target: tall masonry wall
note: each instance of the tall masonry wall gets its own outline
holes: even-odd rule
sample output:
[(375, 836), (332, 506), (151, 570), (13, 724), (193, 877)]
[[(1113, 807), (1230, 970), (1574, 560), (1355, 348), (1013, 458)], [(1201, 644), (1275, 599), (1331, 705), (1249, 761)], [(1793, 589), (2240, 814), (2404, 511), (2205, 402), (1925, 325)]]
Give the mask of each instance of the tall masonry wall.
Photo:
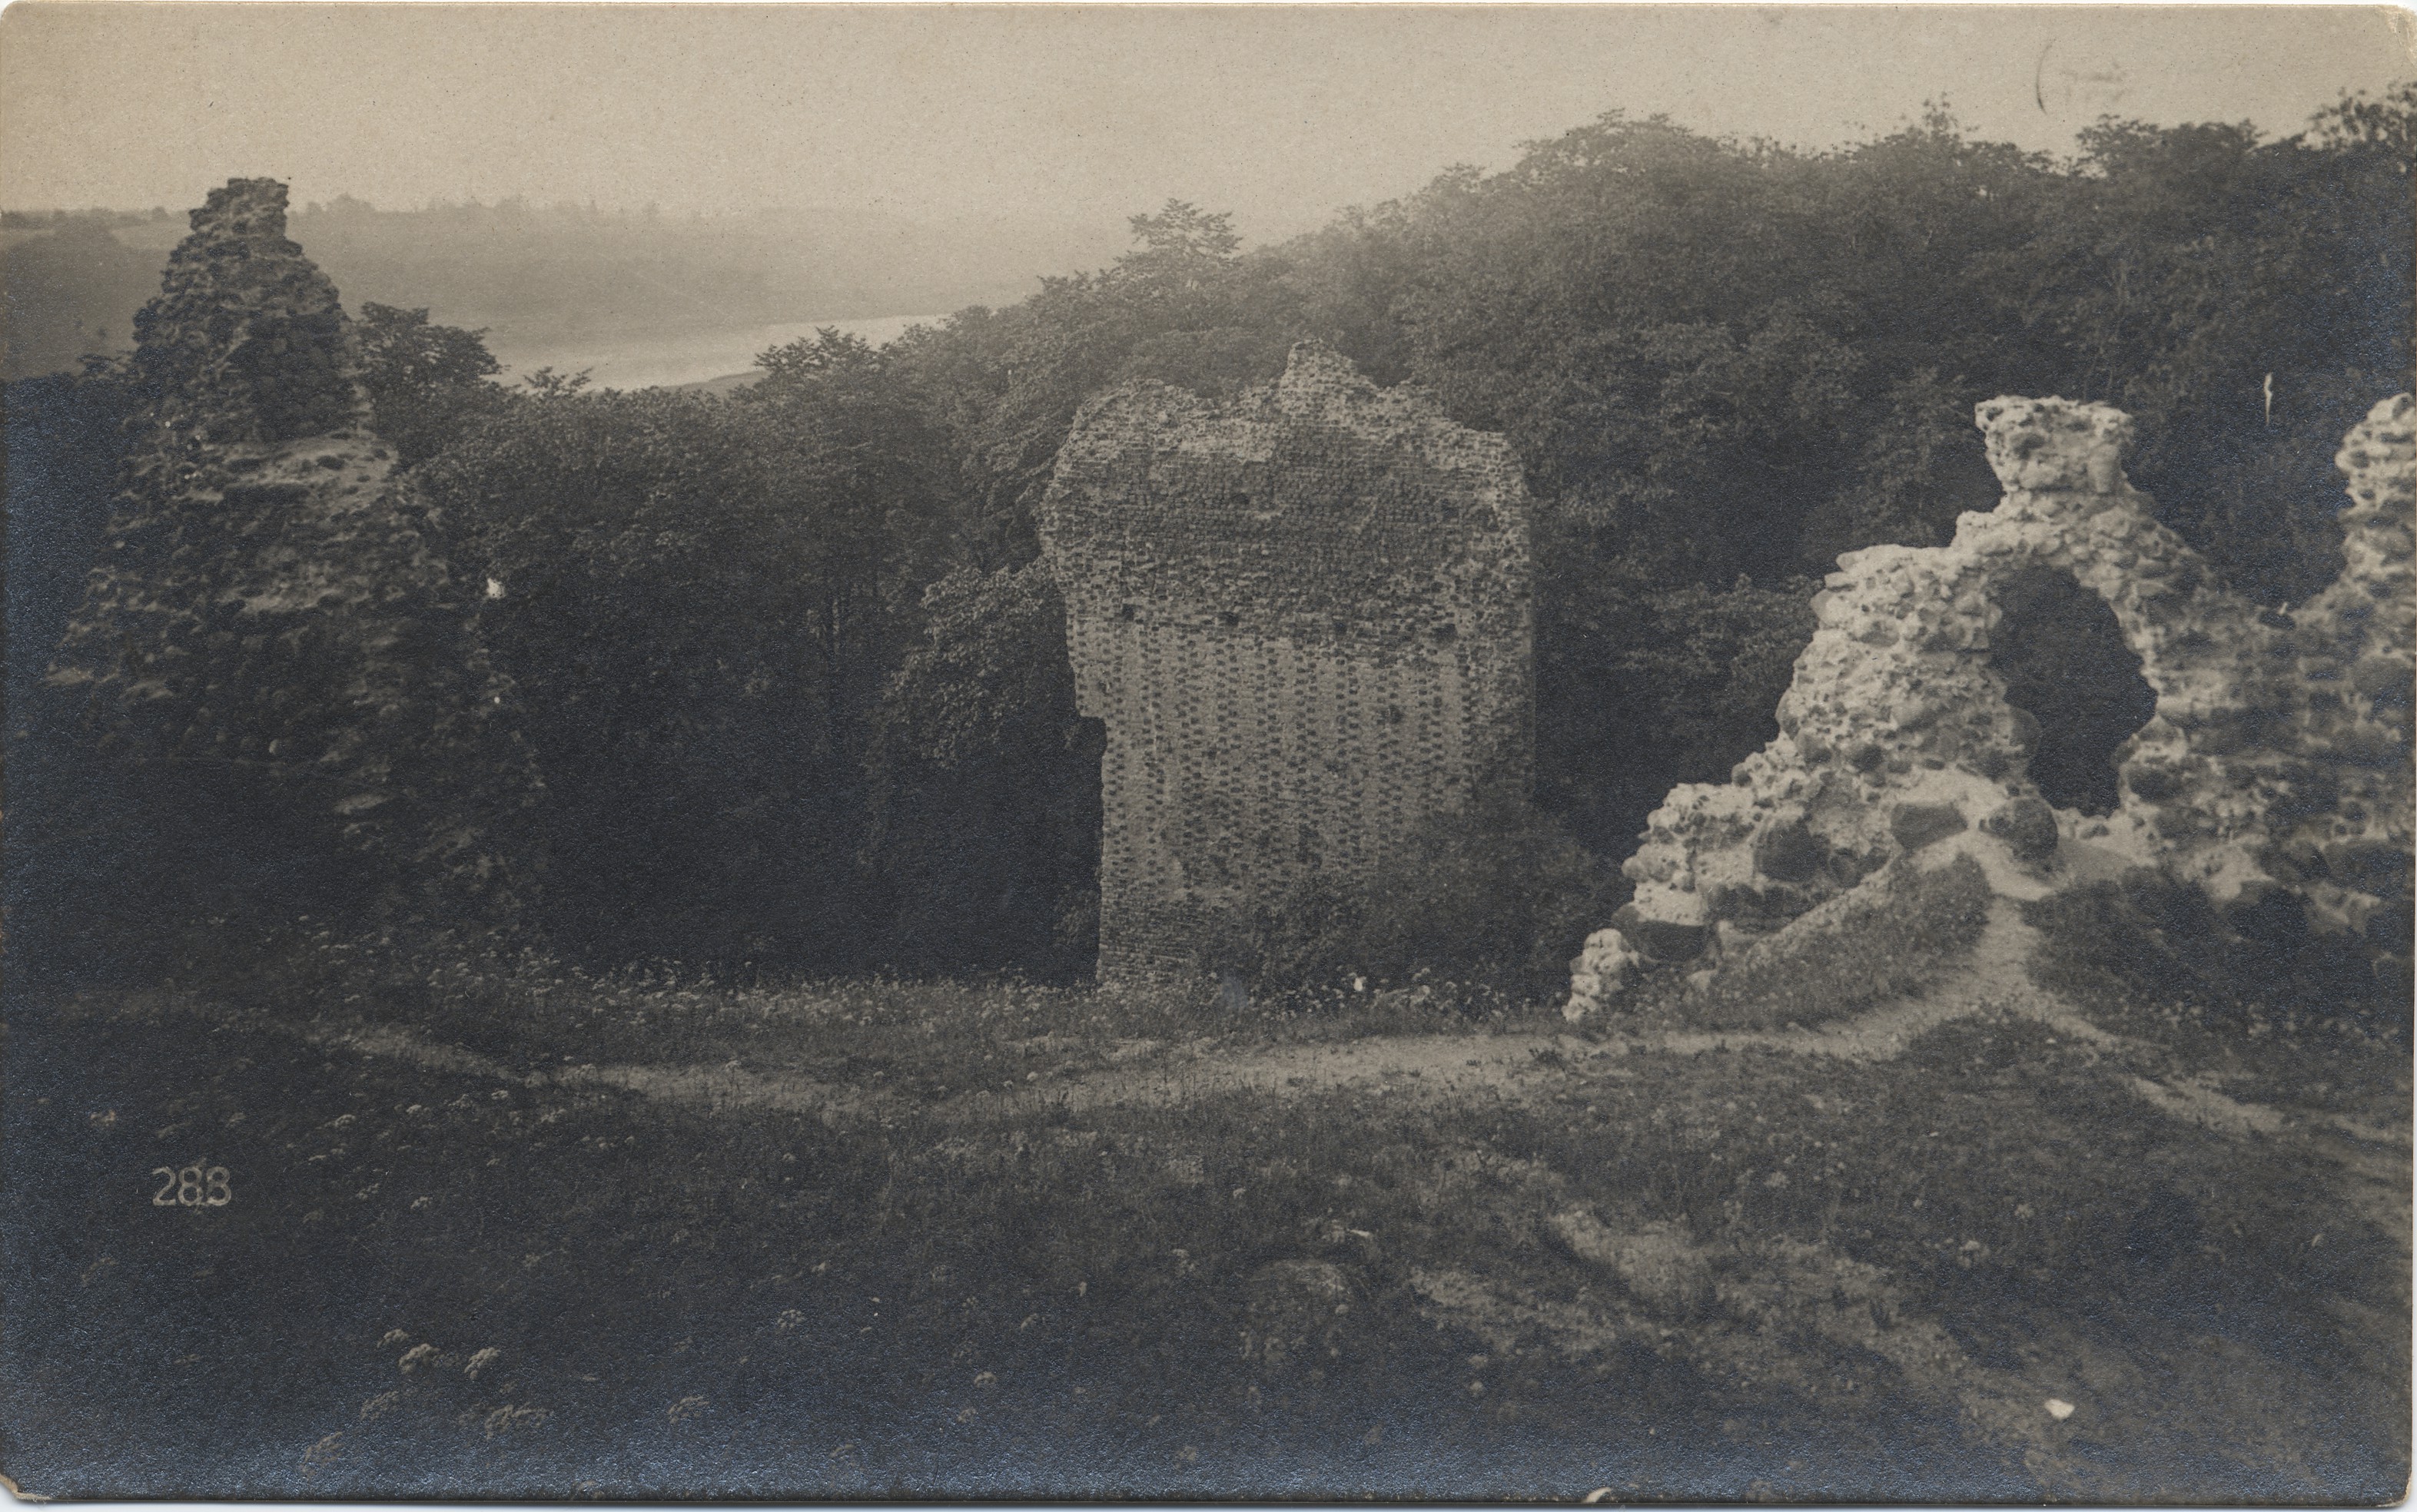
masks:
[(1061, 452), (1040, 517), (1043, 559), (1064, 596), (1080, 713), (1105, 723), (1099, 975), (1107, 982), (1193, 971), (1203, 931), (1314, 875), (1347, 882), (1374, 880), (1426, 819), (1527, 787), (1532, 758), (1532, 608), (1528, 504), (1517, 464), (1503, 438), (1453, 425), (1421, 391), (1378, 389), (1335, 352), (1306, 341), (1293, 349), (1284, 376), (1222, 404), (1148, 382), (1112, 390), (1086, 405)]

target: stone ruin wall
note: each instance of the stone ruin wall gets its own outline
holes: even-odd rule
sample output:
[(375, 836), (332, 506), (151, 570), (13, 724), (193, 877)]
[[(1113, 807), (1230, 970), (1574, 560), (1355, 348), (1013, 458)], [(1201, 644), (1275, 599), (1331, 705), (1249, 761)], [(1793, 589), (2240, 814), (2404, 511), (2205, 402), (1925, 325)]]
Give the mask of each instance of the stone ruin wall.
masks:
[(160, 293), (137, 315), (133, 375), (141, 399), (106, 542), (45, 681), (83, 699), (107, 750), (186, 771), (273, 777), (321, 808), (346, 839), (372, 853), (489, 892), (509, 869), (473, 816), (470, 794), (483, 785), (517, 804), (537, 787), (524, 749), (498, 726), (509, 685), (491, 666), (478, 633), (479, 587), (449, 568), (430, 531), (427, 506), (370, 424), (354, 332), (328, 278), (286, 235), (287, 186), (259, 177), (212, 189), (168, 261)]
[(1528, 502), (1518, 466), (1502, 438), (1460, 428), (1415, 389), (1379, 390), (1331, 350), (1303, 342), (1280, 379), (1221, 404), (1147, 382), (1112, 391), (1086, 405), (1061, 452), (1040, 520), (1044, 561), (1064, 595), (1080, 713), (1103, 720), (1100, 977), (1112, 982), (1193, 972), (1205, 931), (1314, 875), (1347, 882), (1371, 878), (1428, 817), (1470, 805), (1490, 790), (1525, 794), (1532, 760), (1531, 601)]
[[(1638, 967), (1728, 949), (1782, 927), (1910, 849), (1977, 824), (2045, 875), (2113, 875), (2136, 865), (2197, 884), (2220, 906), (2240, 908), (2279, 889), (2297, 897), (2317, 928), (2363, 933), (2380, 954), (2408, 952), (2411, 827), (2410, 718), (2417, 597), (2412, 563), (2412, 401), (2406, 394), (2376, 405), (2335, 459), (2348, 478), (2343, 573), (2330, 588), (2291, 613), (2265, 612), (2227, 590), (2122, 475), (2131, 420), (2107, 406), (2004, 397), (1979, 405), (1976, 416), (2006, 497), (1991, 513), (1967, 512), (1945, 548), (1883, 546), (1844, 555), (1815, 602), (1818, 626), (1778, 710), (1781, 734), (1735, 768), (1729, 784), (1684, 784), (1670, 793), (1626, 867), (1634, 898), (1573, 963), (1572, 1016), (1603, 1005)], [(2120, 750), (2121, 805), (2104, 820), (2048, 806), (2026, 772), (2035, 724), (2010, 704), (1989, 657), (1998, 587), (2029, 566), (2061, 569), (2107, 603), (2156, 698), (2155, 714)]]
[(134, 317), (135, 365), (146, 390), (149, 450), (191, 456), (198, 446), (285, 442), (366, 424), (368, 405), (358, 387), (351, 333), (334, 284), (286, 235), (288, 189), (280, 180), (231, 179), (188, 216), (191, 233), (170, 252), (160, 294)]

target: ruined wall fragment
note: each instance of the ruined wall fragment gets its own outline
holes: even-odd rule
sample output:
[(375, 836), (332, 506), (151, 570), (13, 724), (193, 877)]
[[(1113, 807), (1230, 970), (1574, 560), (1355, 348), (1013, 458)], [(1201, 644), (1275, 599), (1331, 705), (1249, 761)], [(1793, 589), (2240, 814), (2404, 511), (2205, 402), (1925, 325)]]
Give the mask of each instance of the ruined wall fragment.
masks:
[(220, 773), (218, 792), (312, 808), (333, 835), (420, 879), (444, 879), (494, 897), (508, 869), (480, 820), (497, 803), (524, 803), (538, 784), (521, 746), (501, 726), (507, 684), (490, 666), (476, 629), (479, 585), (458, 578), (440, 552), (425, 506), (384, 443), (368, 431), (351, 330), (332, 284), (285, 234), (286, 186), (272, 179), (236, 179), (211, 192), (169, 261), (160, 294), (136, 319), (134, 433), (102, 552), (45, 681), (83, 696), (103, 751), (182, 777)]
[[(2128, 866), (2156, 867), (2233, 907), (2285, 887), (2320, 928), (2362, 931), (2403, 951), (2411, 843), (2409, 706), (2412, 629), (2410, 400), (2379, 403), (2342, 450), (2351, 492), (2342, 579), (2295, 617), (2263, 612), (2225, 589), (2122, 476), (2131, 421), (2107, 406), (2002, 397), (1978, 406), (1977, 418), (2006, 496), (1994, 511), (1962, 515), (1953, 543), (1939, 548), (1877, 547), (1844, 555), (1815, 602), (1818, 627), (1779, 707), (1780, 736), (1736, 767), (1730, 782), (1674, 788), (1626, 866), (1635, 897), (1573, 963), (1573, 1013), (1600, 1005), (1643, 962), (1685, 960), (1777, 930), (1911, 849), (1977, 825), (2044, 873), (2105, 875)], [(2020, 570), (2063, 571), (2107, 604), (2156, 697), (2154, 714), (2120, 751), (2121, 805), (2104, 819), (2052, 808), (2028, 776), (2036, 721), (2010, 704), (1987, 653), (2000, 619), (1997, 595)]]
[(2302, 684), (2293, 755), (2308, 769), (2302, 782), (2309, 800), (2268, 816), (2275, 843), (2264, 859), (2274, 877), (2307, 897), (2318, 915), (2407, 948), (2412, 824), (2410, 790), (2412, 670), (2417, 661), (2417, 438), (2411, 437), (2417, 404), (2403, 394), (2379, 403), (2349, 434), (2334, 462), (2347, 476), (2350, 504), (2343, 512), (2345, 567), (2333, 583), (2292, 614)]
[(1428, 816), (1470, 805), (1489, 791), (1524, 793), (1532, 759), (1531, 604), (1528, 502), (1518, 467), (1502, 438), (1455, 426), (1416, 390), (1379, 390), (1331, 350), (1303, 342), (1280, 379), (1219, 404), (1156, 383), (1120, 387), (1087, 404), (1064, 446), (1041, 515), (1044, 561), (1064, 594), (1080, 711), (1105, 723), (1100, 973), (1107, 980), (1188, 971), (1205, 929), (1315, 874), (1345, 882), (1374, 877)]

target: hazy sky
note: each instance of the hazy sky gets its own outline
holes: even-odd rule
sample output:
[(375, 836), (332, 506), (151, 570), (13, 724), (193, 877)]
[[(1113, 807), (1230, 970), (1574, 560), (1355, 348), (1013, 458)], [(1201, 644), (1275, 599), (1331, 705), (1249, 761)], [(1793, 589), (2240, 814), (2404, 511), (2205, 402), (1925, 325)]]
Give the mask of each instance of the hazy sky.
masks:
[(930, 213), (1026, 212), (1115, 220), (1175, 195), (1233, 211), (1254, 240), (1311, 227), (1343, 205), (1401, 195), (1454, 161), (1506, 167), (1522, 140), (1554, 135), (1610, 109), (1666, 113), (1693, 129), (1823, 145), (1897, 127), (1940, 95), (1981, 134), (2059, 151), (2102, 113), (2162, 122), (2243, 119), (2287, 133), (2346, 87), (2377, 88), (2412, 73), (2409, 15), (2384, 8), (1751, 7), (884, 8), (68, 4), (22, 0), (0, 15), (0, 204), (187, 207), (226, 176), (267, 174), (291, 180), (297, 203), (348, 192), (388, 206), (512, 194), (680, 209), (853, 204)]

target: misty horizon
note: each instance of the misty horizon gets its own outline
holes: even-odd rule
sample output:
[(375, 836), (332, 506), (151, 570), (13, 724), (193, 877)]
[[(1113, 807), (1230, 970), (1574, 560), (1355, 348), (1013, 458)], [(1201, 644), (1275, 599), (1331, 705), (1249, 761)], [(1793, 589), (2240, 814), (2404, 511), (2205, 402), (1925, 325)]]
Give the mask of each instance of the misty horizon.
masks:
[[(754, 337), (808, 323), (898, 322), (1022, 301), (1049, 279), (1105, 269), (1131, 247), (1130, 223), (1177, 200), (1225, 216), (1244, 249), (1274, 249), (1407, 199), (1453, 174), (1509, 172), (1528, 149), (1619, 113), (1710, 139), (1814, 154), (1851, 151), (1947, 113), (1966, 136), (2073, 162), (2101, 119), (2244, 123), (2268, 139), (2288, 137), (2345, 94), (2379, 93), (2410, 70), (2406, 17), (2386, 8), (1117, 8), (340, 7), (298, 12), (243, 5), (63, 4), (10, 7), (0, 25), (0, 246), (9, 286), (8, 375), (62, 370), (89, 349), (121, 349), (192, 204), (229, 177), (271, 176), (288, 185), (295, 231), (347, 299), (430, 309), (439, 322), (489, 329), (499, 357), (516, 369), (599, 362), (600, 382), (695, 382)], [(43, 240), (62, 220), (106, 234), (73, 246)]]
[(268, 7), (60, 4), (9, 8), (0, 72), (0, 203), (12, 207), (178, 205), (231, 175), (279, 176), (299, 207), (346, 195), (381, 207), (563, 203), (667, 215), (878, 214), (921, 221), (1035, 215), (1114, 229), (1174, 198), (1231, 213), (1246, 244), (1269, 244), (1315, 229), (1339, 213), (1406, 196), (1457, 164), (1500, 172), (1523, 148), (1619, 110), (1712, 136), (1820, 151), (1891, 134), (1942, 102), (1974, 137), (2063, 156), (2099, 117), (2252, 124), (2268, 137), (2288, 135), (2346, 92), (2380, 89), (2410, 70), (2407, 18), (2387, 8), (1853, 7), (1788, 11), (1678, 6), (1573, 8), (629, 8), (346, 6), (292, 19)]

